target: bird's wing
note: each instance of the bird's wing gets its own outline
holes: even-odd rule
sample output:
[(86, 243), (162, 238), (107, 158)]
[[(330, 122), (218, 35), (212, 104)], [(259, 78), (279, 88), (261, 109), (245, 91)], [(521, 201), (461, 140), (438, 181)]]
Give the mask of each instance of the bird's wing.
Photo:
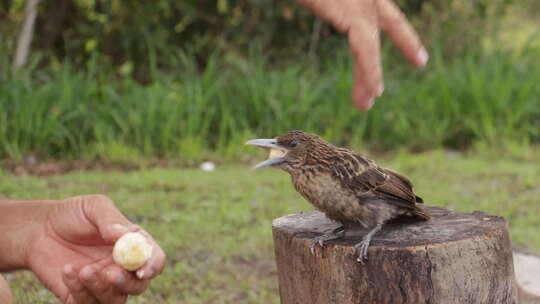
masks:
[(412, 189), (412, 183), (406, 178), (391, 170), (379, 167), (370, 161), (362, 158), (367, 164), (367, 166), (358, 165), (358, 160), (361, 156), (354, 154), (344, 155), (334, 161), (332, 168), (332, 174), (344, 185), (357, 195), (361, 199), (380, 199), (401, 207), (415, 211), (421, 210), (415, 204), (422, 201), (414, 193)]
[(423, 203), (423, 199), (420, 197), (414, 194), (413, 190), (413, 185), (411, 181), (407, 178), (401, 175), (393, 170), (388, 168), (384, 168), (383, 170), (387, 173), (394, 176), (396, 178), (400, 180), (408, 190), (409, 191), (415, 196), (415, 199), (416, 203)]

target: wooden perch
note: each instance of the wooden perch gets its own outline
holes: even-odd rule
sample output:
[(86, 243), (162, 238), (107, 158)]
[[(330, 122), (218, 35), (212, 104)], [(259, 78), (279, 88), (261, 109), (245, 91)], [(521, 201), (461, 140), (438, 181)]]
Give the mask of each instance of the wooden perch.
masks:
[(307, 304), (408, 303), (415, 304), (426, 303), (447, 304), (460, 303), (517, 303), (517, 294), (507, 222), (503, 218), (480, 212), (467, 214), (454, 212), (441, 208), (429, 207), (425, 208), (433, 218), (427, 222), (402, 220), (387, 224), (374, 238), (368, 253), (369, 260), (364, 264), (357, 263), (353, 245), (360, 240), (365, 231), (347, 233), (347, 239), (327, 242), (324, 248), (318, 247), (313, 255), (310, 251), (310, 241), (314, 236), (331, 231), (339, 226), (325, 217), (323, 213), (315, 211), (284, 216), (273, 221), (273, 231), (278, 272), (281, 304)]

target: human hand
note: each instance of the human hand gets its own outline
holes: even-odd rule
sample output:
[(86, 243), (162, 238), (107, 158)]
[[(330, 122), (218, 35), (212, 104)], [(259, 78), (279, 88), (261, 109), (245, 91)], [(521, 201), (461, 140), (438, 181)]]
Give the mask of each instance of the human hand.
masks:
[[(165, 261), (165, 255), (163, 251), (150, 235), (139, 227), (132, 224), (120, 213), (108, 197), (100, 195), (85, 195), (71, 198), (63, 201), (51, 203), (52, 207), (45, 218), (43, 228), (35, 232), (26, 251), (27, 267), (31, 269), (41, 282), (61, 299), (65, 303), (71, 304), (78, 303), (125, 303), (129, 294), (140, 294), (149, 287), (150, 280), (160, 274), (163, 269)], [(146, 236), (153, 246), (153, 252), (151, 257), (136, 273), (128, 272), (113, 262), (112, 251), (115, 241), (128, 231), (137, 231)]]
[(353, 101), (360, 110), (367, 110), (372, 107), (374, 99), (382, 95), (384, 87), (380, 57), (380, 49), (379, 30), (381, 29), (387, 33), (393, 42), (410, 62), (419, 67), (425, 66), (428, 60), (428, 54), (414, 30), (398, 7), (390, 0), (296, 0), (301, 4), (312, 10), (314, 14), (330, 23), (339, 31), (347, 35), (352, 53), (355, 59), (354, 68), (354, 85), (352, 95)]

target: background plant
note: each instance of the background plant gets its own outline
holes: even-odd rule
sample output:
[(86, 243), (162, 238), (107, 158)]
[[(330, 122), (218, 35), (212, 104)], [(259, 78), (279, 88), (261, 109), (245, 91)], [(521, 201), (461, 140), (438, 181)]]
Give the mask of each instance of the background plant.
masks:
[[(287, 130), (299, 128), (318, 133), (339, 144), (382, 150), (406, 148), (414, 151), (439, 147), (459, 149), (475, 146), (520, 146), (538, 142), (540, 129), (539, 74), (540, 47), (533, 43), (535, 35), (518, 47), (515, 41), (499, 39), (497, 25), (516, 6), (505, 0), (491, 1), (399, 1), (424, 38), (432, 57), (428, 67), (419, 71), (411, 69), (387, 42), (383, 44), (386, 92), (369, 114), (354, 111), (350, 105), (351, 69), (345, 39), (325, 26), (318, 27), (310, 14), (290, 1), (281, 0), (271, 1), (123, 1), (56, 0), (43, 2), (40, 8), (31, 60), (25, 67), (14, 72), (7, 68), (0, 69), (0, 158), (21, 159), (30, 155), (46, 158), (80, 158), (136, 161), (148, 157), (179, 158), (189, 163), (203, 158), (236, 159), (248, 153), (242, 146), (246, 139), (256, 136), (274, 136)], [(24, 2), (5, 0), (0, 3), (0, 16), (6, 18), (0, 25), (0, 32), (13, 34), (21, 20)], [(4, 39), (0, 44), (0, 62), (4, 68), (10, 65), (14, 39)], [(520, 2), (520, 18), (535, 11), (533, 2)]]

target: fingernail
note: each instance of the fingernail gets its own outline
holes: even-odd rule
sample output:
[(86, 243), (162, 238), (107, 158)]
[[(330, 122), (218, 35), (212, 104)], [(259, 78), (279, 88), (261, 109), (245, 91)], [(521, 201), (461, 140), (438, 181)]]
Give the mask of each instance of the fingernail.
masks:
[(110, 227), (114, 230), (118, 231), (127, 232), (128, 230), (128, 228), (124, 225), (119, 224), (115, 224)]
[(365, 110), (367, 110), (371, 109), (374, 103), (374, 99), (372, 98), (367, 101)]
[(115, 281), (114, 272), (111, 270), (107, 270), (105, 274), (107, 279), (109, 282), (113, 282)]
[(129, 225), (128, 230), (132, 232), (137, 232), (141, 230), (141, 227), (137, 225)]
[(124, 283), (125, 279), (123, 274), (119, 274), (115, 281), (116, 281), (116, 284), (120, 285)]
[(382, 95), (384, 92), (384, 84), (381, 83), (377, 88), (376, 93), (376, 97), (378, 97), (382, 96)]
[(139, 270), (136, 272), (136, 276), (140, 279), (143, 279), (144, 275), (145, 275), (145, 271), (143, 270)]
[(153, 275), (153, 270), (150, 269), (150, 270), (145, 271), (141, 269), (136, 272), (136, 276), (140, 279), (149, 278)]
[(76, 278), (76, 275), (72, 265), (70, 264), (68, 264), (64, 266), (63, 271), (65, 275), (68, 279), (72, 280)]
[(83, 279), (88, 280), (89, 280), (93, 278), (95, 273), (93, 268), (90, 266), (88, 266), (82, 269), (84, 270), (81, 271), (81, 275)]
[(429, 59), (429, 56), (425, 48), (422, 48), (418, 51), (417, 56), (417, 60), (419, 65), (421, 66), (425, 66), (427, 63)]

